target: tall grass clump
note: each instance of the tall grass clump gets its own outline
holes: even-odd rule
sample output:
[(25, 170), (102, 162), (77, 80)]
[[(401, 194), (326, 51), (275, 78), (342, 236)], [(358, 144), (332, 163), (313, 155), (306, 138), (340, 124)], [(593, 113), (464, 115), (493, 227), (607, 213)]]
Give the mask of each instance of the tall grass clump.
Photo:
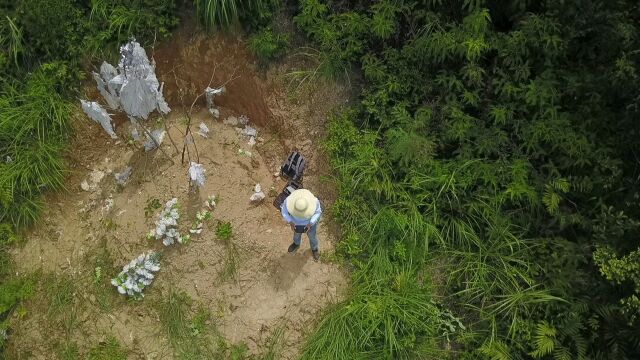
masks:
[(195, 0), (196, 11), (204, 25), (209, 28), (223, 27), (227, 27), (237, 20), (238, 16), (238, 7), (242, 6), (241, 1), (237, 0)]
[(224, 222), (220, 221), (216, 226), (215, 234), (218, 239), (225, 244), (226, 258), (224, 266), (220, 273), (220, 278), (224, 281), (235, 278), (239, 266), (240, 256), (237, 246), (233, 240), (234, 233), (232, 224), (229, 222)]
[(366, 264), (355, 273), (351, 291), (345, 301), (329, 309), (327, 315), (322, 319), (304, 347), (302, 359), (409, 359), (418, 358), (425, 351), (417, 346), (418, 342), (423, 348), (428, 342), (430, 354), (440, 353), (446, 341), (447, 330), (445, 318), (437, 304), (430, 288), (418, 283), (416, 274), (410, 266), (402, 267), (392, 264), (391, 254), (381, 249), (371, 256)]
[(0, 222), (8, 222), (17, 227), (26, 226), (35, 220), (41, 207), (39, 200), (41, 194), (48, 190), (58, 190), (64, 188), (64, 165), (62, 157), (65, 141), (69, 134), (74, 106), (61, 94), (55, 91), (62, 82), (70, 78), (65, 72), (69, 69), (59, 64), (46, 64), (29, 77), (25, 85), (9, 84), (0, 98), (0, 155), (3, 160), (0, 164)]
[(0, 19), (0, 49), (0, 71), (2, 71), (4, 67), (9, 67), (9, 63), (12, 62), (14, 66), (19, 66), (19, 58), (24, 50), (22, 31), (20, 27), (16, 24), (15, 20), (8, 16), (5, 16), (4, 19)]
[(197, 14), (200, 20), (207, 29), (214, 29), (227, 28), (239, 21), (244, 25), (254, 28), (263, 25), (272, 18), (273, 13), (280, 5), (280, 0), (194, 0)]

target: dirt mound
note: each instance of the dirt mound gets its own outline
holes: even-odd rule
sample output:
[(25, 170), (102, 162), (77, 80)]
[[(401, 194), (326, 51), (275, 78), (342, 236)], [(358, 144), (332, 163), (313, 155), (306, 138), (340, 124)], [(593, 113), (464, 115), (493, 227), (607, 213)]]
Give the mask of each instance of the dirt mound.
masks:
[[(264, 126), (268, 124), (272, 115), (264, 99), (261, 83), (250, 66), (254, 62), (254, 58), (247, 50), (239, 39), (220, 33), (212, 36), (203, 33), (194, 26), (189, 23), (174, 34), (172, 40), (159, 45), (151, 54), (156, 61), (156, 71), (160, 81), (164, 83), (164, 91), (165, 99), (173, 106), (181, 105), (190, 106), (192, 100), (199, 94), (211, 83), (212, 88), (220, 86), (229, 80), (233, 74), (238, 77), (226, 85), (227, 92), (215, 99), (215, 103), (234, 112), (247, 115), (256, 125)], [(204, 106), (206, 101), (202, 98), (198, 104)]]

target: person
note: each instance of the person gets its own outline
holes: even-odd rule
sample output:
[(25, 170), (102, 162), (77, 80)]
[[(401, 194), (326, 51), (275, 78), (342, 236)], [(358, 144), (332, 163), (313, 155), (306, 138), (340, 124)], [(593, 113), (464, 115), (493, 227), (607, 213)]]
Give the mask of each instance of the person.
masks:
[(302, 233), (306, 233), (309, 239), (313, 257), (315, 261), (319, 261), (319, 245), (317, 237), (317, 227), (321, 216), (322, 210), (320, 201), (307, 189), (299, 189), (292, 192), (281, 205), (281, 213), (283, 217), (291, 227), (294, 232), (293, 238), (293, 242), (288, 249), (288, 253), (294, 253), (300, 246), (302, 237)]

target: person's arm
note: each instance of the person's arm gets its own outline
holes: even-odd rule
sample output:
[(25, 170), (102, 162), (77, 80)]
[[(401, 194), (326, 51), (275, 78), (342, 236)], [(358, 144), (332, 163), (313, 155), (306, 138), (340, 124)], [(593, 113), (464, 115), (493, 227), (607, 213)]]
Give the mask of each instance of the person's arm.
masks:
[(319, 200), (317, 200), (317, 204), (315, 213), (313, 215), (310, 220), (310, 224), (311, 226), (316, 225), (319, 220), (322, 213), (322, 211), (321, 204)]
[(281, 213), (284, 219), (292, 228), (293, 230), (294, 222), (294, 221), (292, 217), (289, 213), (286, 207), (286, 198), (285, 200), (281, 206)]

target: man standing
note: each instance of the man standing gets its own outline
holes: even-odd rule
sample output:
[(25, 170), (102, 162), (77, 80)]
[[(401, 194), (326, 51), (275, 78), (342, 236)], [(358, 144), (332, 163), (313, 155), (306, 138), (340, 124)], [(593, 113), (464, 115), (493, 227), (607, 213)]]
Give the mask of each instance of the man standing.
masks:
[(308, 190), (304, 189), (299, 189), (292, 192), (281, 205), (281, 212), (283, 217), (290, 225), (294, 233), (293, 242), (288, 249), (288, 253), (294, 253), (300, 246), (302, 234), (306, 232), (309, 239), (313, 257), (315, 261), (319, 261), (319, 251), (317, 235), (317, 225), (322, 212), (320, 201)]

